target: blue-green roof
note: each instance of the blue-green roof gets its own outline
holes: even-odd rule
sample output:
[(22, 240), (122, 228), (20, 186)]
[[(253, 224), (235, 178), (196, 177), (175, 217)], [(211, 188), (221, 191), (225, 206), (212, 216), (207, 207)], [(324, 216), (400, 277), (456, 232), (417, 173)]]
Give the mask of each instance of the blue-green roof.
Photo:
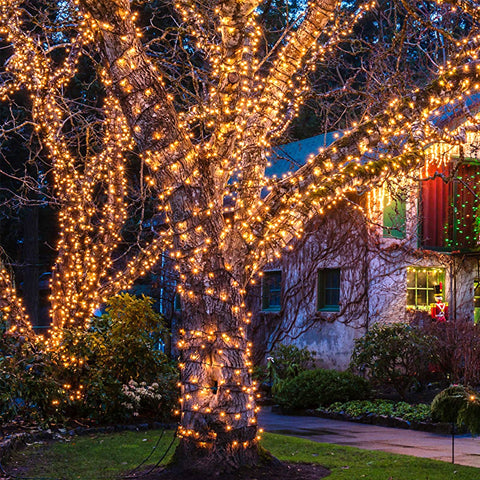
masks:
[(316, 155), (320, 149), (328, 146), (341, 136), (342, 132), (331, 132), (319, 135), (302, 140), (278, 146), (273, 148), (270, 160), (271, 166), (267, 168), (266, 173), (267, 177), (280, 177), (288, 172), (292, 172), (306, 163), (310, 155)]

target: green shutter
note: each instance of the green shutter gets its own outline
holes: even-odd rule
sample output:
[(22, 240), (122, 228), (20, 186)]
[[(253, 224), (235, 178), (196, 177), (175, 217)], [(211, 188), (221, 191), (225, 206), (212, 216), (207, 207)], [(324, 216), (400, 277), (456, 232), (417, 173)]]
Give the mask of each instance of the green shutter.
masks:
[(383, 237), (402, 239), (405, 238), (406, 228), (406, 201), (405, 194), (399, 194), (392, 198), (390, 203), (384, 206), (383, 215)]

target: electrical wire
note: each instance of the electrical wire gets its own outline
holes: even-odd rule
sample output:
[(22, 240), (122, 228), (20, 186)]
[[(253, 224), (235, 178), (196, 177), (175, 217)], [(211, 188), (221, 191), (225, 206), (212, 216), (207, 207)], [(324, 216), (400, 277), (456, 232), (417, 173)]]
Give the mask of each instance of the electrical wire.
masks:
[(171, 449), (177, 437), (177, 430), (175, 430), (171, 441), (164, 453), (160, 458), (155, 465), (154, 465), (148, 470), (138, 475), (133, 474), (135, 475), (130, 474), (128, 475), (122, 476), (123, 479), (129, 479), (140, 478), (149, 474), (155, 470), (165, 458)]
[[(151, 451), (134, 469), (130, 471), (128, 475), (120, 477), (126, 479), (140, 478), (151, 473), (154, 469), (158, 467), (165, 458), (171, 449), (177, 437), (177, 430), (175, 430), (171, 441), (167, 448), (155, 465), (149, 470), (139, 474), (135, 474), (152, 456), (158, 447), (165, 433), (166, 429), (163, 429)], [(0, 474), (2, 477), (0, 480), (8, 480), (12, 479), (17, 480), (61, 480), (59, 477), (39, 477), (19, 476), (14, 474), (8, 473), (0, 462)], [(110, 476), (106, 477), (97, 477), (97, 480), (106, 479), (110, 479), (113, 477)]]
[(133, 469), (130, 471), (130, 475), (132, 475), (142, 466), (149, 460), (157, 448), (160, 443), (161, 439), (162, 439), (165, 432), (165, 429), (163, 429), (156, 443), (147, 457), (139, 464)]

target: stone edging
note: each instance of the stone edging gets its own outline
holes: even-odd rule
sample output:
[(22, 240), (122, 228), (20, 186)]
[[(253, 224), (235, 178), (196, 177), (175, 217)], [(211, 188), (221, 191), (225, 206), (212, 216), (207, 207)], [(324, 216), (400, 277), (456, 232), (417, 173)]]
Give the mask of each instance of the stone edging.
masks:
[[(371, 414), (354, 417), (346, 414), (323, 411), (315, 410), (306, 410), (304, 414), (329, 419), (338, 420), (389, 427), (423, 431), (432, 433), (443, 434), (451, 434), (451, 425), (447, 423), (412, 422), (400, 418)], [(467, 433), (465, 429), (456, 427), (456, 433)]]

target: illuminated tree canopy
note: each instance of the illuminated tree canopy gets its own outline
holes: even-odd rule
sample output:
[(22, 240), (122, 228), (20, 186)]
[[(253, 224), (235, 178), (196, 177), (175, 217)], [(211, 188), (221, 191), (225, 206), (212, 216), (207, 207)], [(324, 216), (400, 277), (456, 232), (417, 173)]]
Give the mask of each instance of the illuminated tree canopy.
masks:
[[(119, 0), (79, 0), (67, 2), (0, 0), (0, 34), (10, 54), (3, 68), (0, 98), (13, 104), (19, 91), (28, 95), (31, 120), (52, 167), (49, 178), (58, 213), (59, 237), (51, 287), (52, 349), (61, 343), (63, 328), (82, 327), (107, 297), (128, 288), (167, 252), (178, 272), (183, 326), (178, 344), (183, 356), (179, 460), (188, 464), (234, 466), (254, 463), (258, 460), (255, 391), (249, 356), (248, 324), (252, 321), (244, 300), (248, 285), (257, 281), (262, 268), (300, 236), (307, 221), (353, 193), (360, 193), (422, 165), (425, 147), (435, 141), (462, 142), (462, 130), (441, 128), (434, 122), (442, 108), (462, 108), (465, 99), (479, 91), (478, 34), (479, 7), (473, 2), (398, 2), (406, 21), (388, 19), (395, 33), (385, 49), (379, 31), (366, 40), (355, 40), (355, 27), (371, 14), (388, 11), (372, 2), (342, 4), (334, 0), (316, 0), (283, 14), (282, 30), (269, 30), (264, 23), (274, 3), (249, 0), (150, 2)], [(309, 73), (322, 85), (322, 71), (340, 72), (334, 61), (343, 55), (357, 71), (351, 78), (321, 93), (326, 104), (343, 95), (363, 99), (353, 114), (341, 113), (342, 136), (289, 176), (281, 179), (266, 177), (270, 148), (280, 141), (311, 91)], [(125, 229), (132, 212), (132, 173), (139, 178), (136, 184), (161, 220), (156, 231), (125, 238)], [(29, 329), (6, 271), (2, 273), (3, 312), (11, 316), (13, 329)], [(72, 95), (72, 87), (87, 64), (101, 93), (92, 98), (87, 86)], [(411, 44), (430, 68), (413, 78), (403, 68), (408, 59), (414, 63)], [(366, 60), (366, 48), (377, 48), (377, 61)], [(358, 44), (363, 56), (347, 49)], [(136, 218), (140, 228), (144, 223), (142, 214)], [(433, 53), (430, 45), (442, 46)]]

